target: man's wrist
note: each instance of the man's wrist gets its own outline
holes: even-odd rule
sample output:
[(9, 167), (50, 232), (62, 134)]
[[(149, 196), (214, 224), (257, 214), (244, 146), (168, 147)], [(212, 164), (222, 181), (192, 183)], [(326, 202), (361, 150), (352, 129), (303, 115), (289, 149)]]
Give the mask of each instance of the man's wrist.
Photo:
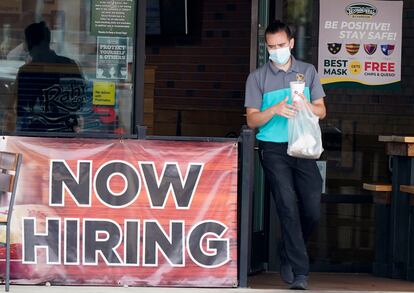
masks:
[(312, 112), (314, 113), (315, 108), (313, 104), (309, 101), (306, 101), (307, 104)]

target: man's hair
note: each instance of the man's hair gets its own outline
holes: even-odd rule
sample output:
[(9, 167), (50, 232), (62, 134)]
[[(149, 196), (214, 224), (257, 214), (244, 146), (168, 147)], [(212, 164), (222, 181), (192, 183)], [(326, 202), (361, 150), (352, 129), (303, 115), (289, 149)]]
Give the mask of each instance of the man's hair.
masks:
[(268, 34), (274, 34), (282, 31), (285, 32), (289, 40), (293, 37), (292, 34), (292, 33), (288, 25), (284, 23), (279, 20), (274, 20), (274, 21), (270, 23), (267, 27), (265, 31), (265, 38), (266, 38)]
[(41, 44), (43, 44), (49, 46), (51, 38), (51, 33), (49, 29), (44, 21), (42, 21), (38, 23), (33, 23), (26, 27), (25, 32), (25, 37), (28, 49), (30, 51), (35, 47)]

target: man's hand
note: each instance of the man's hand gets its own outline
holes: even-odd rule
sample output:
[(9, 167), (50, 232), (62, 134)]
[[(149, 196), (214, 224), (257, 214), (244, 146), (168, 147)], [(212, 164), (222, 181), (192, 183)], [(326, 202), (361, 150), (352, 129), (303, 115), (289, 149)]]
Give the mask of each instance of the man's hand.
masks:
[[(324, 103), (324, 99), (322, 98), (312, 101), (314, 102), (309, 102), (305, 95), (303, 94), (297, 93), (308, 106), (311, 109), (312, 113), (319, 117), (319, 119), (323, 119), (326, 115), (326, 109)], [(300, 106), (295, 102), (293, 102), (293, 105), (297, 108), (295, 109), (300, 110)]]
[(287, 118), (291, 118), (295, 116), (298, 110), (296, 106), (287, 104), (288, 98), (287, 96), (285, 99), (277, 104), (272, 106), (261, 112), (259, 109), (253, 108), (246, 108), (247, 119), (247, 123), (250, 128), (256, 128), (261, 126), (265, 124), (276, 115), (281, 116)]
[(282, 116), (286, 118), (291, 118), (295, 116), (298, 110), (297, 106), (295, 105), (293, 105), (287, 104), (288, 98), (287, 96), (284, 100), (273, 106), (269, 108), (272, 114)]

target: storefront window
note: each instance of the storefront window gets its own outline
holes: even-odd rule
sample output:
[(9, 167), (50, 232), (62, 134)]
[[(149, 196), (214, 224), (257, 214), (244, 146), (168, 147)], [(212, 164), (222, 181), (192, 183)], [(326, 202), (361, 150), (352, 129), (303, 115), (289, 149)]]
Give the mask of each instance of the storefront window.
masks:
[(135, 1), (127, 0), (116, 1), (104, 0), (12, 0), (0, 2), (0, 94), (2, 101), (0, 111), (0, 124), (2, 133), (24, 134), (28, 132), (83, 133), (116, 134), (130, 134), (132, 130), (133, 88), (132, 77), (134, 42), (134, 21)]
[(283, 18), (289, 25), (293, 30), (295, 38), (295, 46), (293, 52), (296, 58), (303, 61), (312, 62), (312, 52), (311, 48), (312, 44), (311, 34), (312, 30), (313, 5), (313, 1), (293, 0), (283, 0)]

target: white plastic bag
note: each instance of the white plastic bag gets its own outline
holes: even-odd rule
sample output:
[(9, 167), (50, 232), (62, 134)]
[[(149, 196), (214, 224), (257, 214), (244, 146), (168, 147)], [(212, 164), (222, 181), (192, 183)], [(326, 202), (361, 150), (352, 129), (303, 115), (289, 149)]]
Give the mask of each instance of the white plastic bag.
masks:
[(296, 115), (292, 118), (288, 119), (288, 147), (287, 151), (288, 155), (295, 157), (311, 159), (318, 159), (323, 151), (320, 126), (319, 125), (319, 118), (314, 114), (312, 112), (308, 105), (301, 98), (295, 102), (300, 109)]

